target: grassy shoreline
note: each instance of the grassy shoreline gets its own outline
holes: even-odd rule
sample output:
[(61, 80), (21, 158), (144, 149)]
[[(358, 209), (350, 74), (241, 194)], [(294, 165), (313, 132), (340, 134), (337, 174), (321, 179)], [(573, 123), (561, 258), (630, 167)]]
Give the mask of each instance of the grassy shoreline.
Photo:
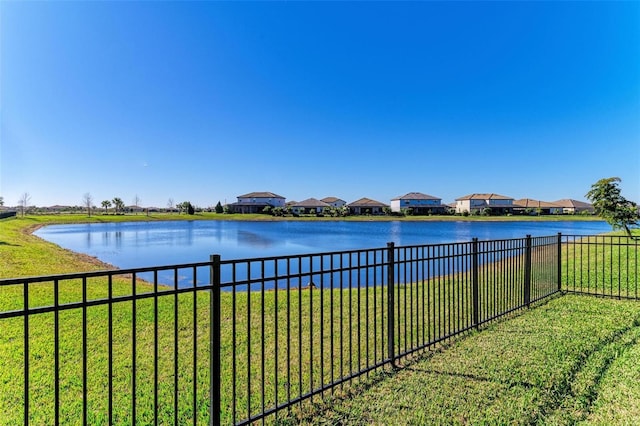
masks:
[[(314, 409), (309, 419), (301, 412), (280, 420), (284, 422), (366, 423), (371, 422), (394, 423), (409, 419), (414, 423), (453, 422), (467, 423), (463, 413), (474, 413), (470, 421), (517, 423), (533, 407), (539, 414), (528, 419), (534, 422), (550, 418), (562, 425), (589, 419), (590, 413), (607, 412), (610, 407), (635, 410), (640, 404), (640, 388), (633, 377), (624, 381), (632, 390), (625, 407), (614, 401), (620, 393), (618, 384), (600, 367), (604, 363), (615, 371), (635, 366), (630, 357), (640, 349), (640, 314), (636, 303), (572, 298), (567, 297), (567, 302), (551, 302), (569, 307), (567, 311), (527, 311), (521, 323), (535, 328), (521, 330), (522, 342), (508, 346), (513, 339), (514, 322), (502, 322), (496, 340), (490, 334), (472, 333), (471, 340), (427, 363), (410, 365), (396, 374), (381, 372), (379, 384), (345, 399), (319, 417)], [(180, 423), (206, 419), (207, 383), (206, 364), (208, 357), (206, 338), (209, 334), (208, 297), (183, 294), (178, 297), (161, 297), (156, 311), (152, 299), (113, 305), (113, 315), (114, 417), (115, 423), (130, 423), (131, 340), (137, 335), (138, 420), (147, 423), (153, 422), (153, 356), (146, 356), (158, 345), (160, 416), (161, 422), (172, 422), (173, 379), (177, 376), (180, 398), (178, 410)], [(303, 291), (292, 295), (292, 311), (303, 310), (302, 318), (314, 318), (312, 322), (294, 324), (289, 342), (285, 328), (261, 330), (261, 313), (268, 313), (266, 324), (275, 324), (289, 312), (282, 295), (278, 301), (273, 292), (264, 294), (264, 300), (242, 293), (233, 301), (230, 294), (223, 294), (222, 313), (225, 323), (223, 338), (223, 388), (229, 390), (230, 350), (240, 343), (237, 368), (240, 377), (252, 376), (251, 394), (260, 395), (259, 382), (267, 379), (267, 389), (274, 387), (275, 378), (263, 377), (242, 363), (248, 359), (259, 364), (250, 353), (260, 353), (261, 336), (273, 343), (264, 353), (281, 353), (280, 362), (284, 360), (283, 348), (292, 345), (292, 357), (311, 358), (306, 342), (317, 348), (321, 337), (317, 335), (320, 312), (317, 293)], [(51, 274), (105, 269), (109, 266), (93, 258), (62, 249), (31, 234), (39, 226), (57, 223), (80, 223), (75, 216), (65, 217), (30, 216), (0, 222), (0, 277)], [(30, 318), (30, 400), (33, 423), (46, 423), (55, 410), (52, 401), (54, 315), (47, 313)], [(82, 411), (81, 398), (76, 398), (82, 391), (82, 313), (80, 309), (60, 313), (61, 387), (66, 390), (60, 400), (61, 422), (74, 422)], [(90, 424), (105, 424), (108, 368), (108, 313), (105, 307), (97, 306), (86, 309), (88, 357), (88, 404)], [(3, 320), (0, 342), (0, 405), (7, 410), (0, 424), (16, 424), (22, 420), (22, 380), (24, 324), (20, 317)], [(20, 309), (22, 288), (0, 288), (0, 310)], [(30, 306), (49, 304), (53, 293), (49, 284), (34, 286)], [(198, 341), (197, 410), (192, 410), (192, 343)], [(242, 345), (242, 335), (233, 340), (229, 330), (229, 320), (235, 316), (239, 330), (251, 329), (251, 351)], [(82, 288), (77, 282), (61, 289), (61, 300), (72, 301), (82, 297)], [(472, 388), (474, 395), (469, 401), (445, 400), (448, 410), (443, 418), (438, 410), (447, 395), (462, 395)], [(145, 215), (92, 217), (92, 221), (113, 221), (148, 220)], [(360, 334), (345, 321), (345, 342), (360, 342)], [(223, 423), (231, 422), (229, 391), (223, 395)], [(299, 384), (291, 383), (291, 391), (310, 388), (312, 380), (305, 372)], [(343, 293), (345, 310), (356, 319), (361, 310), (347, 311), (356, 293)], [(179, 369), (173, 377), (173, 344), (178, 346)], [(89, 292), (104, 292), (105, 282), (89, 282)], [(420, 395), (420, 389), (447, 389), (411, 400), (410, 395)], [(432, 370), (458, 363), (460, 368), (433, 375)], [(115, 282), (117, 293), (129, 294), (128, 283)], [(153, 339), (156, 312), (160, 322), (158, 342)], [(568, 382), (584, 376), (577, 384), (587, 390), (567, 388)], [(595, 321), (584, 321), (584, 315), (592, 315), (595, 311), (604, 311)], [(240, 394), (238, 409), (245, 413), (248, 406)], [(507, 361), (517, 363), (504, 368), (504, 351), (512, 354)], [(478, 369), (474, 377), (464, 376), (469, 366)], [(252, 319), (241, 316), (250, 303)], [(507, 373), (515, 371), (523, 380), (510, 379)], [(275, 398), (269, 391), (266, 396), (268, 406)], [(131, 331), (134, 305), (136, 332)], [(398, 395), (403, 396), (402, 410), (398, 410)], [(452, 382), (438, 382), (447, 376), (456, 379)], [(325, 353), (325, 363), (337, 354)], [(313, 353), (313, 363), (318, 362), (319, 350)], [(468, 364), (467, 359), (479, 360), (483, 363)], [(305, 338), (296, 344), (298, 332)], [(614, 402), (606, 401), (599, 396), (612, 397)], [(172, 330), (178, 335), (178, 343), (174, 342)], [(169, 220), (163, 215), (151, 220)], [(585, 357), (580, 354), (593, 352), (594, 356)], [(496, 355), (487, 359), (487, 350)], [(253, 399), (253, 409), (261, 400)], [(333, 326), (343, 329), (340, 321)], [(311, 323), (316, 334), (311, 337)], [(184, 215), (178, 220), (193, 219)], [(238, 312), (231, 310), (235, 302)], [(486, 406), (488, 399), (496, 402)], [(617, 354), (624, 356), (618, 363)], [(564, 338), (553, 339), (560, 333)]]
[(181, 220), (219, 220), (250, 221), (393, 221), (425, 222), (434, 221), (460, 221), (464, 222), (487, 221), (493, 222), (500, 221), (537, 221), (544, 222), (567, 221), (603, 221), (600, 217), (593, 215), (554, 215), (532, 216), (523, 215), (501, 216), (487, 216), (427, 215), (404, 216), (370, 215), (354, 215), (342, 217), (316, 216), (311, 215), (295, 216), (273, 216), (265, 214), (220, 214), (209, 212), (200, 212), (192, 215), (173, 213), (152, 213), (148, 214), (142, 213), (137, 214), (131, 213), (115, 215), (111, 214), (95, 213), (90, 216), (85, 213), (61, 214), (37, 214), (27, 215), (23, 217), (19, 216), (13, 219), (26, 219), (37, 220), (47, 223), (77, 223), (147, 221)]
[(0, 265), (0, 278), (13, 278), (37, 275), (54, 274), (111, 269), (115, 267), (94, 257), (68, 250), (34, 236), (33, 232), (43, 226), (60, 224), (179, 221), (209, 220), (266, 221), (388, 221), (427, 222), (460, 221), (470, 222), (487, 221), (495, 222), (506, 221), (512, 222), (523, 221), (549, 222), (564, 221), (589, 221), (602, 220), (598, 217), (573, 215), (565, 216), (542, 216), (538, 217), (522, 216), (499, 216), (493, 217), (471, 216), (417, 216), (403, 217), (381, 216), (350, 216), (342, 218), (314, 217), (276, 217), (259, 214), (228, 214), (200, 213), (192, 215), (160, 213), (162, 214), (142, 214), (110, 215), (96, 214), (90, 216), (83, 214), (30, 215), (0, 220), (0, 257), (4, 260)]

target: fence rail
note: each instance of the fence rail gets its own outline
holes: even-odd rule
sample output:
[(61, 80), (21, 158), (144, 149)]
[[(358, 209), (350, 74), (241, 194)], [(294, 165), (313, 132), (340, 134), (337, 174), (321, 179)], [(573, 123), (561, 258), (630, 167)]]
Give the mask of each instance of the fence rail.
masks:
[(567, 259), (563, 263), (562, 279), (565, 284), (564, 288), (567, 292), (628, 299), (638, 299), (640, 295), (640, 289), (638, 280), (640, 275), (638, 266), (640, 241), (623, 236), (601, 235), (592, 236), (562, 235), (563, 256)]
[[(158, 267), (0, 280), (0, 375), (0, 400), (12, 423), (64, 423), (81, 419), (83, 423), (244, 424), (271, 418), (294, 418), (304, 407), (303, 402), (340, 390), (343, 386), (378, 369), (396, 365), (406, 357), (537, 302), (563, 290), (637, 298), (637, 244), (600, 237), (559, 236), (397, 247), (392, 242), (382, 248), (226, 261), (214, 254), (207, 262)], [(613, 265), (605, 279), (601, 269), (603, 261)], [(605, 245), (616, 254), (602, 253)], [(625, 284), (612, 285), (617, 278)]]

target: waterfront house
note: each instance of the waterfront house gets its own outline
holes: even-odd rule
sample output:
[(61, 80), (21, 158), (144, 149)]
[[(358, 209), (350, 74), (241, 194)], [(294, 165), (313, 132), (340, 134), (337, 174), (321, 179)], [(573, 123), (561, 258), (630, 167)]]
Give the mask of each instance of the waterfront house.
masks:
[(296, 214), (313, 214), (322, 213), (326, 209), (332, 208), (330, 204), (314, 198), (310, 198), (290, 205), (292, 212)]
[(351, 214), (358, 215), (379, 215), (384, 213), (384, 209), (389, 206), (381, 202), (367, 198), (362, 198), (358, 200), (348, 204), (347, 205)]
[(527, 214), (537, 214), (542, 215), (555, 214), (559, 214), (563, 213), (562, 207), (556, 204), (549, 202), (542, 201), (526, 198), (520, 199), (513, 202), (513, 209), (514, 213)]
[(275, 207), (285, 207), (285, 197), (276, 194), (271, 192), (254, 192), (243, 195), (237, 197), (238, 201), (229, 205), (233, 213), (262, 213), (266, 207), (274, 208)]
[(483, 210), (486, 208), (490, 208), (492, 214), (506, 214), (512, 212), (514, 198), (492, 193), (474, 193), (456, 199), (456, 213), (460, 214), (465, 212), (472, 213), (478, 212)]
[(569, 214), (578, 214), (583, 212), (587, 212), (593, 214), (596, 212), (592, 204), (585, 202), (575, 200), (571, 199), (562, 199), (552, 202), (556, 205), (562, 208), (562, 213)]
[(392, 212), (400, 212), (407, 209), (411, 209), (412, 213), (417, 215), (443, 213), (446, 207), (441, 204), (442, 199), (436, 197), (418, 192), (411, 192), (409, 193), (392, 199), (390, 206)]
[(339, 198), (330, 196), (332, 197), (326, 197), (321, 199), (320, 201), (321, 201), (328, 204), (332, 207), (336, 208), (340, 208), (346, 205), (346, 201), (343, 200)]

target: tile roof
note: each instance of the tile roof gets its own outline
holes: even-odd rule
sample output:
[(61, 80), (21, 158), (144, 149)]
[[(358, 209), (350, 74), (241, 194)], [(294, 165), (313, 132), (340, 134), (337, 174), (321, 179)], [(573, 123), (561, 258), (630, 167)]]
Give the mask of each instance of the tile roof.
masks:
[(293, 203), (292, 207), (313, 208), (321, 207), (323, 208), (327, 207), (331, 207), (328, 203), (318, 200), (314, 198), (310, 198), (294, 204)]
[(341, 199), (336, 197), (327, 197), (323, 198), (319, 201), (322, 201), (326, 203), (331, 203), (339, 201), (343, 201), (343, 202), (345, 201)]
[(488, 200), (492, 199), (497, 200), (495, 199), (506, 200), (513, 200), (513, 198), (497, 194), (491, 193), (474, 193), (458, 198), (456, 198), (456, 201), (461, 200), (468, 200), (475, 199)]
[(549, 202), (542, 201), (526, 198), (514, 201), (513, 205), (514, 207), (529, 208), (562, 208), (559, 205)]
[(425, 194), (418, 192), (411, 192), (401, 196), (399, 196), (392, 199), (393, 200), (441, 200), (441, 198), (435, 197), (431, 195)]
[(387, 205), (378, 201), (367, 198), (362, 198), (360, 199), (348, 204), (349, 207), (387, 207)]
[(592, 204), (576, 200), (570, 199), (562, 199), (560, 200), (554, 201), (553, 203), (560, 207), (569, 208), (585, 208), (592, 209), (593, 205)]
[(276, 194), (271, 192), (254, 192), (239, 196), (236, 198), (280, 198), (284, 199), (285, 197)]

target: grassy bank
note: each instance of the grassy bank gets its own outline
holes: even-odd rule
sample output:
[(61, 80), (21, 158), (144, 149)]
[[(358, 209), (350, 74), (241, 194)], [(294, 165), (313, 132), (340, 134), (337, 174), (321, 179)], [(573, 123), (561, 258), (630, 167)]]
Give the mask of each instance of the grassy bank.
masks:
[[(251, 407), (244, 387), (235, 395), (240, 418), (263, 403), (268, 407), (279, 392), (279, 401), (286, 392), (297, 395), (321, 384), (318, 365), (323, 365), (325, 379), (337, 371), (357, 371), (367, 358), (376, 358), (384, 351), (378, 332), (383, 328), (384, 314), (376, 315), (375, 306), (382, 299), (379, 288), (358, 296), (356, 291), (345, 290), (324, 294), (337, 302), (333, 306), (320, 305), (321, 291), (293, 291), (289, 300), (281, 293), (267, 292), (263, 296), (238, 293), (235, 298), (229, 293), (222, 294), (223, 344), (223, 423), (231, 422), (231, 372), (235, 368), (239, 378), (251, 378)], [(545, 327), (526, 329), (521, 334), (529, 339), (516, 340), (516, 348), (507, 348), (510, 332), (502, 332), (498, 338), (476, 341), (481, 351), (467, 355), (478, 362), (492, 352), (492, 362), (474, 367), (489, 376), (446, 371), (459, 379), (442, 394), (437, 392), (450, 407), (448, 422), (456, 422), (456, 412), (463, 412), (471, 407), (455, 401), (446, 402), (448, 395), (464, 394), (472, 387), (479, 396), (471, 400), (480, 408), (485, 398), (497, 398), (499, 388), (493, 394), (481, 394), (482, 383), (503, 383), (512, 399), (474, 418), (480, 422), (509, 422), (508, 419), (521, 414), (525, 403), (531, 402), (542, 417), (528, 417), (539, 420), (555, 415), (561, 424), (577, 408), (548, 401), (561, 389), (565, 398), (567, 383), (576, 377), (581, 351), (589, 354), (600, 345), (608, 350), (594, 359), (596, 381), (607, 384), (607, 372), (600, 368), (600, 360), (618, 371), (633, 365), (635, 304), (621, 304), (620, 308), (581, 304), (580, 299), (560, 298), (578, 306), (555, 314), (554, 311), (528, 321), (536, 324), (541, 323), (554, 326), (546, 330)], [(209, 294), (160, 297), (156, 311), (153, 299), (116, 304), (112, 307), (114, 420), (116, 423), (132, 423), (132, 354), (135, 352), (137, 390), (135, 395), (138, 419), (145, 424), (153, 421), (154, 357), (158, 364), (158, 398), (162, 402), (157, 412), (161, 423), (172, 423), (175, 415), (179, 422), (188, 422), (194, 417), (203, 421), (207, 418)], [(88, 420), (91, 424), (106, 424), (108, 406), (109, 347), (109, 312), (103, 305), (59, 313), (61, 369), (60, 369), (61, 400), (60, 400), (61, 421), (66, 424), (81, 423), (82, 401), (82, 364), (86, 357), (88, 394)], [(91, 257), (80, 256), (38, 239), (27, 232), (42, 224), (58, 223), (59, 217), (27, 217), (0, 222), (1, 277), (88, 271), (107, 267)], [(324, 421), (397, 423), (404, 416), (415, 423), (438, 423), (441, 420), (424, 410), (424, 402), (399, 399), (402, 391), (417, 393), (425, 383), (385, 392), (385, 384), (394, 383), (395, 374), (377, 373), (362, 382), (363, 389), (382, 386), (382, 400), (369, 399), (365, 391), (359, 408), (336, 396), (338, 405), (328, 413)], [(54, 313), (38, 314), (30, 318), (30, 394), (33, 424), (47, 423), (53, 416)], [(2, 334), (0, 337), (0, 406), (5, 408), (0, 424), (21, 424), (23, 405), (24, 323), (22, 318), (2, 320)], [(0, 311), (22, 309), (22, 287), (0, 288)], [(294, 380), (285, 380), (288, 376), (262, 375), (256, 366), (264, 362), (269, 370), (285, 371), (285, 349), (289, 348), (289, 359), (303, 359), (302, 371), (293, 368), (289, 374)], [(30, 306), (41, 306), (53, 303), (53, 288), (50, 282), (35, 286), (30, 290)], [(71, 282), (60, 289), (61, 303), (82, 300), (82, 282)], [(525, 377), (519, 381), (507, 377), (517, 365), (511, 365), (511, 357), (530, 353)], [(87, 282), (87, 299), (104, 298), (107, 284), (103, 278)], [(408, 412), (423, 407), (421, 417), (385, 413), (365, 404), (371, 403), (382, 407), (404, 406)], [(589, 415), (599, 406), (607, 409), (607, 400), (594, 396), (596, 387), (587, 383)], [(574, 332), (585, 338), (568, 347), (566, 342), (551, 340), (557, 334), (570, 337)], [(130, 294), (130, 281), (114, 280), (114, 294)], [(300, 315), (288, 330), (278, 318), (286, 318), (287, 312)], [(554, 373), (556, 360), (571, 359), (573, 363)], [(621, 391), (612, 384), (603, 394), (612, 400)], [(96, 217), (90, 220), (121, 220), (135, 216)], [(229, 333), (236, 305), (235, 322), (239, 333)], [(138, 283), (137, 292), (151, 291), (148, 284)], [(621, 353), (621, 365), (606, 355)], [(635, 394), (632, 387), (626, 405), (633, 404)], [(359, 327), (352, 325), (363, 316), (369, 319)], [(443, 307), (454, 306), (456, 300), (442, 300)], [(414, 367), (410, 364), (398, 374), (409, 374)], [(625, 338), (612, 347), (616, 333)], [(301, 417), (311, 423), (322, 421), (315, 417)], [(524, 390), (537, 388), (533, 394), (516, 387), (522, 381)], [(177, 387), (179, 397), (174, 411), (174, 392)], [(92, 349), (84, 355), (82, 340)], [(292, 423), (301, 419), (296, 412), (291, 414)], [(535, 341), (544, 345), (536, 355)], [(423, 377), (425, 371), (415, 369), (416, 377)], [(434, 333), (445, 325), (433, 323)], [(442, 353), (441, 364), (446, 364), (447, 351)], [(349, 364), (341, 367), (337, 360), (349, 360)], [(252, 337), (249, 347), (246, 342), (249, 329)], [(160, 348), (157, 358), (153, 355), (156, 344)], [(500, 363), (506, 361), (511, 369), (502, 368)], [(236, 348), (235, 365), (232, 365), (233, 349)], [(307, 366), (316, 365), (315, 376)], [(341, 331), (330, 338), (329, 330)], [(251, 319), (244, 315), (250, 305)], [(437, 285), (449, 288), (448, 280)], [(197, 351), (197, 365), (194, 366), (194, 350)], [(485, 380), (475, 384), (475, 375)], [(604, 324), (602, 333), (597, 331), (600, 323)], [(321, 335), (320, 318), (325, 320)], [(511, 354), (502, 360), (499, 353)], [(484, 332), (470, 338), (481, 339)], [(580, 329), (587, 322), (591, 329)], [(589, 312), (595, 316), (585, 321)], [(131, 342), (138, 341), (135, 351)], [(141, 215), (136, 220), (149, 220)], [(166, 220), (164, 215), (154, 220)]]

